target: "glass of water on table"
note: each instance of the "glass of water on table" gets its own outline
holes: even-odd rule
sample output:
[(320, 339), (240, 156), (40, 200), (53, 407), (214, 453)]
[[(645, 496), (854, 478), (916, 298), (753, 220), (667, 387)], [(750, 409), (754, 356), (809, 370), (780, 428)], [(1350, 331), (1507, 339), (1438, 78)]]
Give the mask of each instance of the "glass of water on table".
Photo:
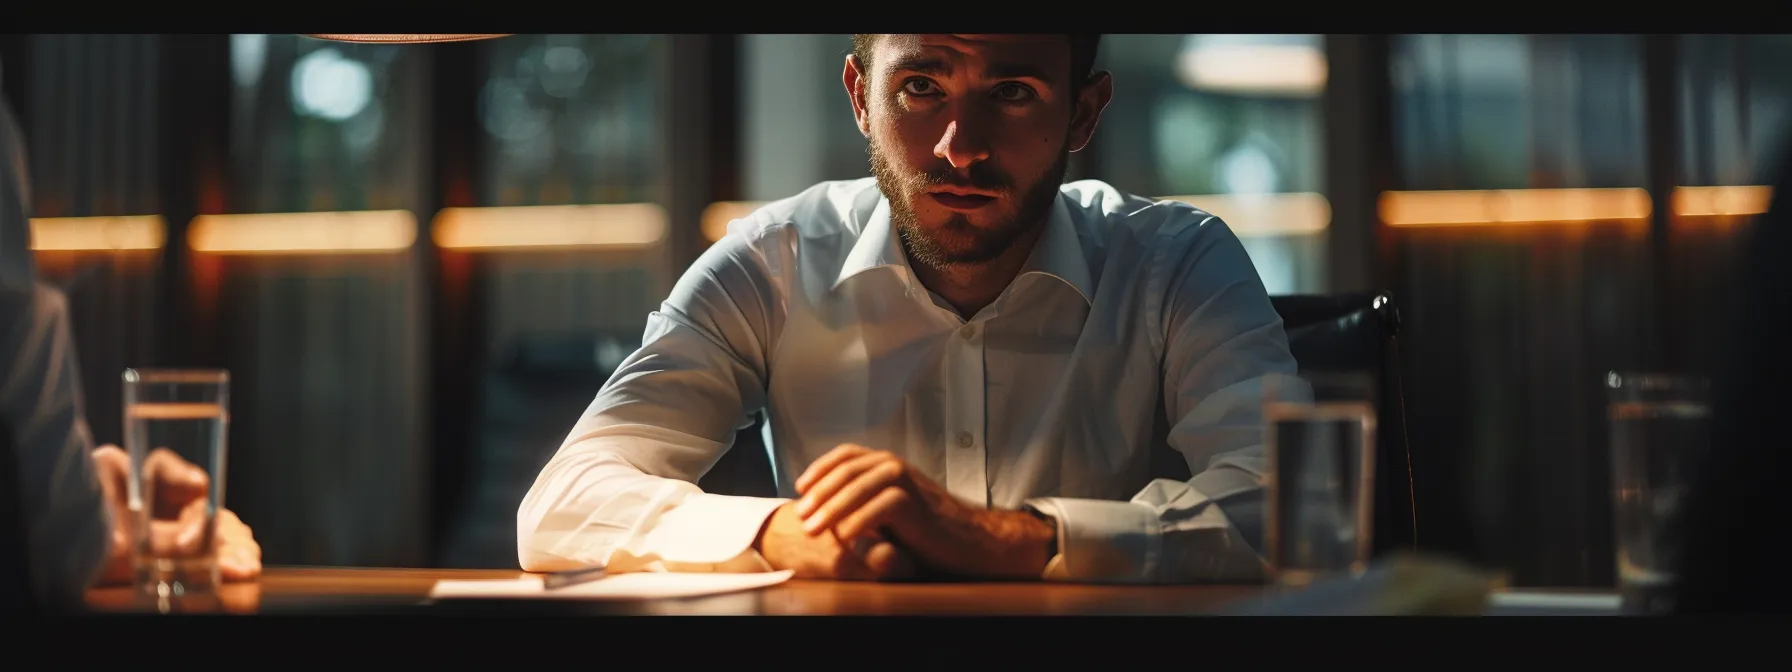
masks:
[(1275, 584), (1294, 590), (1325, 578), (1359, 575), (1365, 571), (1371, 556), (1377, 396), (1374, 376), (1355, 372), (1304, 372), (1298, 376), (1278, 375), (1264, 379), (1263, 411), (1266, 466), (1265, 501), (1265, 555)]
[[(123, 393), (125, 441), (131, 467), (128, 489), (136, 586), (148, 597), (156, 601), (163, 612), (183, 605), (212, 606), (220, 580), (215, 534), (225, 489), (228, 417), (228, 372), (216, 370), (126, 369), (123, 374)], [(203, 470), (207, 477), (203, 494), (191, 488), (178, 489), (158, 483), (157, 472), (177, 457)]]
[(1606, 378), (1610, 440), (1617, 568), (1622, 611), (1635, 614), (1656, 614), (1671, 610), (1679, 540), (1674, 528), (1690, 484), (1689, 472), (1709, 447), (1709, 382), (1701, 378), (1664, 374), (1610, 372)]

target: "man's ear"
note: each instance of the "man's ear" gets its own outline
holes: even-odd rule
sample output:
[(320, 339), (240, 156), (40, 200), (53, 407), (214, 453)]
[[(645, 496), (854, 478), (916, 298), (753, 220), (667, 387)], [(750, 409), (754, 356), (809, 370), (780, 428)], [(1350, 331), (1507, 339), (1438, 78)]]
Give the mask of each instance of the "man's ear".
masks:
[(1088, 145), (1098, 124), (1099, 118), (1112, 97), (1112, 78), (1107, 71), (1100, 71), (1093, 74), (1080, 90), (1074, 104), (1068, 147), (1071, 152), (1079, 151)]
[(845, 59), (842, 82), (852, 105), (856, 123), (864, 137), (870, 137), (867, 97), (867, 92), (870, 82), (870, 75), (856, 56), (848, 54)]

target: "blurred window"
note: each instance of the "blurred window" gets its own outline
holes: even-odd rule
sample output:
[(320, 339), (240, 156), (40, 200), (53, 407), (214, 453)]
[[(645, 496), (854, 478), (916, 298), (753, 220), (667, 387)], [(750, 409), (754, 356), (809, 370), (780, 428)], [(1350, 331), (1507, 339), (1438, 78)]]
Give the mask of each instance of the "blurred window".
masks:
[(1399, 170), (1403, 189), (1503, 189), (1644, 186), (1646, 173), (1639, 42), (1633, 35), (1408, 35), (1395, 37), (1391, 67)]
[(658, 54), (663, 36), (635, 34), (609, 35), (515, 35), (485, 44), (487, 73), (479, 96), (478, 116), (486, 147), (481, 205), (494, 206), (642, 202), (655, 201), (659, 164), (657, 153), (664, 110)]
[(1679, 37), (1681, 64), (1678, 95), (1682, 130), (1681, 182), (1689, 186), (1767, 184), (1763, 173), (1792, 139), (1788, 128), (1792, 121), (1792, 35), (1684, 35)]
[(427, 115), (420, 48), (402, 45), (340, 43), (287, 34), (239, 34), (230, 36), (233, 91), (231, 154), (238, 173), (232, 179), (237, 187), (232, 209), (241, 212), (285, 212), (410, 209), (420, 198), (424, 175), (422, 161)]
[(220, 178), (232, 188), (228, 214), (206, 213), (194, 219), (180, 244), (188, 247), (195, 313), (204, 316), (217, 362), (231, 372), (230, 506), (253, 524), (269, 564), (411, 566), (427, 560), (429, 477), (422, 426), (428, 416), (423, 376), (427, 353), (417, 258), (418, 207), (431, 174), (424, 163), (429, 127), (427, 47), (343, 43), (287, 34), (229, 36), (231, 175), (202, 175), (207, 190)]
[(841, 79), (845, 58), (852, 46), (849, 34), (762, 35), (741, 35), (739, 60), (743, 198), (757, 203), (791, 196), (821, 181), (869, 177), (867, 142), (858, 129)]
[(1323, 205), (1322, 122), (1320, 103), (1328, 71), (1319, 35), (1108, 35), (1103, 38), (1097, 66), (1113, 73), (1116, 91), (1092, 142), (1093, 163), (1086, 172), (1127, 192), (1156, 197), (1203, 197), (1192, 202), (1220, 216), (1240, 236), (1271, 294), (1325, 291), (1325, 229), (1329, 224), (1329, 209)]

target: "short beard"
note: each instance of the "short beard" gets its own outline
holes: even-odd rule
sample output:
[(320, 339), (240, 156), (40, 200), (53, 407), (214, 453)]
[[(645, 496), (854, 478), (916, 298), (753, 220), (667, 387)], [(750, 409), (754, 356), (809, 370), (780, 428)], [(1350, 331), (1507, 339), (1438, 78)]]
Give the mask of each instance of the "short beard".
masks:
[(918, 222), (911, 199), (925, 193), (930, 186), (950, 185), (1013, 193), (1012, 179), (980, 164), (973, 164), (969, 183), (959, 179), (949, 171), (925, 172), (910, 176), (899, 175), (892, 168), (874, 137), (868, 145), (872, 173), (889, 204), (892, 225), (900, 237), (911, 260), (937, 270), (988, 263), (1006, 252), (1020, 236), (1042, 225), (1062, 186), (1068, 163), (1068, 150), (1062, 151), (1053, 165), (1041, 179), (1027, 188), (1020, 200), (1020, 209), (1013, 218), (988, 229), (973, 226), (963, 214), (954, 214), (944, 225), (944, 229), (972, 238), (975, 242), (967, 249), (949, 250)]

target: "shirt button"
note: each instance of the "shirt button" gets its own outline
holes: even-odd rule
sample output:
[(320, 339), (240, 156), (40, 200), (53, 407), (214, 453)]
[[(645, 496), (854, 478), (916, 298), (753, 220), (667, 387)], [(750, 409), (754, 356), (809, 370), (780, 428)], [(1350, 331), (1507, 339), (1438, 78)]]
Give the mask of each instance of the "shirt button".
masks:
[(962, 336), (967, 339), (974, 338), (978, 329), (975, 324), (966, 324), (961, 330)]
[(972, 435), (968, 432), (959, 432), (956, 437), (957, 445), (962, 448), (970, 448), (974, 442)]

